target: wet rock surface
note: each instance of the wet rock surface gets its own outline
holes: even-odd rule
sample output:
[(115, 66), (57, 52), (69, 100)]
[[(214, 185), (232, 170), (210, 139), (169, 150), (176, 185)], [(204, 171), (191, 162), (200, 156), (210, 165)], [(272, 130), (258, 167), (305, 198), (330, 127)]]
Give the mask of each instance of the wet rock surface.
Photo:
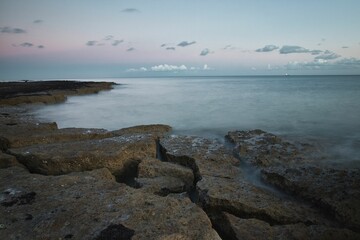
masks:
[(263, 130), (255, 129), (257, 130), (243, 131), (230, 131), (225, 137), (230, 143), (234, 144), (234, 151), (240, 158), (244, 162), (251, 165), (261, 167), (283, 164), (291, 164), (302, 163), (308, 160), (305, 156), (307, 152), (314, 151), (313, 147), (309, 145), (297, 143), (297, 144), (288, 142), (273, 134), (262, 131)]

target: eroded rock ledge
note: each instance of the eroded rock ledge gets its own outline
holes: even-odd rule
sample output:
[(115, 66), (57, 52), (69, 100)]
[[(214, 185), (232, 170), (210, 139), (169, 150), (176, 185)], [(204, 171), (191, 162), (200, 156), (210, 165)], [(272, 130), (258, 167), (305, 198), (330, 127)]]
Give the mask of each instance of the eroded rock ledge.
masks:
[(109, 82), (91, 82), (69, 81), (24, 81), (22, 82), (0, 82), (0, 105), (13, 105), (35, 103), (54, 103), (61, 102), (65, 101), (67, 96), (87, 94), (96, 93), (103, 90), (110, 90), (115, 83)]
[(311, 158), (311, 152), (316, 151), (312, 146), (288, 142), (275, 135), (259, 130), (229, 132), (226, 138), (230, 144), (224, 145), (221, 141), (193, 136), (171, 135), (171, 127), (166, 125), (146, 125), (117, 130), (71, 128), (59, 129), (55, 123), (42, 123), (33, 118), (26, 109), (19, 107), (2, 107), (0, 113), (0, 239), (205, 239), (303, 239), (360, 239), (360, 233), (360, 170), (319, 166), (318, 161)]

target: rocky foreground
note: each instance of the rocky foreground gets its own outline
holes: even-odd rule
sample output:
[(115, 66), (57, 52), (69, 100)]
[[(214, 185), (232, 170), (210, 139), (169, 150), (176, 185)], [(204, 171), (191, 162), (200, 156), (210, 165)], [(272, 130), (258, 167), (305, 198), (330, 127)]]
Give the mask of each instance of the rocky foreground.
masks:
[[(207, 239), (360, 239), (360, 169), (336, 168), (321, 164), (311, 158), (314, 149), (311, 145), (290, 143), (274, 135), (259, 130), (230, 132), (225, 136), (226, 142), (201, 137), (172, 135), (170, 125), (146, 125), (112, 131), (101, 129), (58, 128), (56, 123), (38, 122), (25, 107), (2, 105), (0, 114), (0, 239)], [(7, 97), (6, 104), (13, 104), (11, 97)]]

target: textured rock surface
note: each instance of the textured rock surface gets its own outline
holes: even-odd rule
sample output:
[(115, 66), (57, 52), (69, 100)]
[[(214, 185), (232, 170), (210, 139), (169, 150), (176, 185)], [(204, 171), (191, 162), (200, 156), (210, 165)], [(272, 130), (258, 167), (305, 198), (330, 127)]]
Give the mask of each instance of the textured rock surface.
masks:
[(281, 164), (298, 163), (303, 163), (306, 159), (303, 155), (312, 147), (305, 144), (295, 144), (284, 141), (279, 137), (270, 133), (265, 132), (261, 130), (252, 130), (250, 131), (235, 131), (229, 132), (226, 136), (227, 140), (235, 145), (234, 150), (241, 160), (252, 165), (261, 167)]
[(114, 175), (122, 176), (134, 166), (138, 164), (142, 158), (149, 157), (155, 157), (156, 151), (156, 143), (150, 134), (138, 134), (136, 135), (126, 135), (110, 138), (71, 142), (50, 144), (36, 145), (22, 148), (10, 149), (9, 152), (17, 157), (18, 161), (25, 165), (31, 172), (49, 175), (57, 175), (72, 172), (90, 170), (105, 167), (109, 169)]
[(199, 180), (201, 177), (206, 175), (230, 178), (234, 178), (238, 175), (239, 171), (238, 165), (239, 161), (231, 155), (231, 151), (225, 148), (225, 146), (218, 141), (199, 137), (189, 136), (180, 136), (172, 135), (161, 139), (160, 143), (162, 154), (166, 161), (173, 162), (193, 169), (195, 176), (195, 180)]
[(268, 223), (257, 219), (242, 219), (224, 212), (222, 225), (227, 232), (231, 233), (227, 239), (242, 239), (247, 240), (266, 239), (293, 240), (316, 239), (328, 240), (339, 239), (351, 239), (355, 240), (360, 238), (360, 234), (351, 231), (346, 229), (333, 228), (317, 225), (306, 226), (305, 224), (301, 223), (289, 225), (278, 225), (272, 226)]
[(206, 176), (196, 184), (199, 191), (200, 201), (206, 210), (219, 212), (224, 210), (245, 218), (255, 218), (263, 220), (273, 224), (281, 224), (298, 223), (300, 222), (308, 224), (332, 224), (318, 213), (319, 211), (299, 202), (284, 198), (282, 198), (276, 194), (255, 186), (241, 178), (237, 179), (237, 180)]
[(326, 212), (334, 216), (346, 225), (355, 228), (360, 229), (360, 169), (346, 169), (322, 168), (306, 165), (303, 166), (289, 167), (280, 166), (263, 169), (262, 174), (264, 180), (290, 193), (311, 201), (320, 207)]
[(110, 172), (106, 169), (100, 169), (88, 172), (57, 176), (47, 176), (32, 174), (21, 168), (14, 167), (0, 170), (0, 222), (2, 226), (0, 233), (0, 239), (99, 239), (110, 234), (114, 236), (130, 236), (134, 239), (220, 239), (216, 232), (211, 228), (211, 223), (204, 212), (187, 198), (162, 197), (146, 193), (139, 189), (134, 189), (120, 183), (115, 182)]

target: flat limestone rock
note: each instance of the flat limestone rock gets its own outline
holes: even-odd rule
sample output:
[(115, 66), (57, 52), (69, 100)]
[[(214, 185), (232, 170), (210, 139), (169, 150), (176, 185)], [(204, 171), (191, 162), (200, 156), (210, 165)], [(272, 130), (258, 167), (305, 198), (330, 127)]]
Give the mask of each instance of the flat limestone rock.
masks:
[(312, 202), (319, 206), (327, 213), (332, 215), (337, 219), (349, 227), (360, 229), (360, 169), (338, 169), (327, 167), (319, 167), (308, 165), (304, 165), (300, 166), (288, 167), (283, 166), (273, 167), (263, 169), (261, 173), (264, 180), (283, 190)]
[(71, 128), (44, 130), (34, 131), (34, 129), (29, 129), (27, 125), (23, 127), (14, 127), (12, 133), (3, 133), (3, 137), (7, 139), (9, 143), (9, 148), (17, 148), (34, 145), (41, 144), (45, 144), (66, 142), (77, 141), (81, 140), (94, 139), (108, 138), (114, 136), (112, 133), (104, 129), (80, 128)]
[(18, 161), (25, 165), (31, 172), (49, 175), (56, 175), (79, 171), (86, 171), (105, 167), (109, 169), (114, 175), (119, 176), (124, 175), (128, 171), (139, 163), (143, 158), (150, 157), (155, 157), (156, 153), (156, 142), (151, 134), (134, 134), (102, 139), (97, 139), (81, 141), (47, 144), (42, 144), (19, 148), (10, 149), (9, 152), (17, 157)]
[(111, 235), (117, 239), (210, 239), (221, 239), (212, 228), (210, 221), (203, 210), (186, 198), (162, 197), (144, 192), (140, 189), (134, 189), (115, 181), (108, 169), (99, 169), (88, 172), (76, 173), (58, 176), (48, 176), (32, 174), (21, 168), (14, 167), (0, 170), (0, 239), (108, 239)]
[(172, 162), (178, 164), (191, 168), (195, 175), (195, 179), (198, 180), (205, 175), (229, 178), (235, 178), (239, 173), (239, 169), (238, 167), (239, 161), (233, 157), (231, 152), (221, 143), (216, 140), (213, 140), (200, 137), (190, 136), (182, 136), (172, 135), (161, 139), (160, 142), (161, 151), (166, 161)]
[(307, 226), (302, 223), (287, 225), (276, 225), (272, 226), (268, 223), (257, 219), (241, 219), (227, 213), (223, 213), (223, 226), (224, 230), (231, 234), (230, 239), (256, 240), (257, 239), (266, 239), (270, 240), (274, 239), (283, 240), (293, 240), (316, 239), (328, 240), (339, 239), (355, 240), (360, 238), (360, 234), (354, 232), (350, 230), (346, 229), (328, 227), (317, 225), (313, 225)]
[(255, 218), (263, 220), (273, 224), (288, 224), (292, 223), (321, 224), (332, 224), (316, 210), (307, 205), (284, 198), (282, 198), (274, 193), (255, 186), (241, 178), (236, 180), (223, 178), (206, 176), (196, 184), (199, 192), (199, 196), (201, 203), (206, 210), (219, 212), (225, 211), (247, 218)]
[(304, 153), (310, 149), (315, 150), (310, 145), (304, 144), (294, 144), (283, 140), (279, 137), (273, 134), (262, 131), (262, 130), (241, 131), (231, 131), (225, 136), (228, 141), (235, 144), (234, 151), (240, 158), (243, 161), (254, 166), (263, 167), (281, 164), (291, 164), (302, 163), (309, 160), (305, 157)]

